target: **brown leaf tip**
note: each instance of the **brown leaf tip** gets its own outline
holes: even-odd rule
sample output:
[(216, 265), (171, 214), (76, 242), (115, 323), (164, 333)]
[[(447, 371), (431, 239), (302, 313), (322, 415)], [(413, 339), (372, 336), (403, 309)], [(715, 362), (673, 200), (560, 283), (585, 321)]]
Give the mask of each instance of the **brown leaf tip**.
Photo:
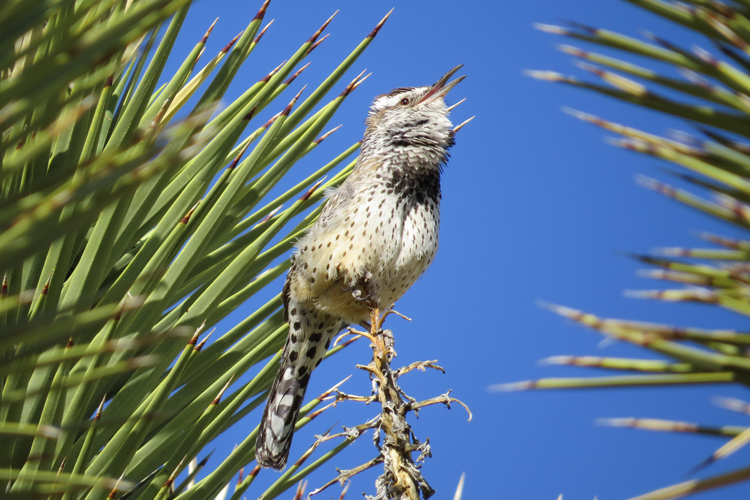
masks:
[(280, 115), (282, 113), (279, 113), (275, 115), (270, 119), (260, 128), (265, 129), (266, 129), (270, 127)]
[(285, 65), (287, 61), (285, 59), (282, 63), (268, 73), (265, 77), (260, 80), (260, 82), (267, 82)]
[(295, 96), (292, 100), (281, 113), (282, 116), (288, 116), (292, 109), (295, 104), (305, 89), (306, 85), (302, 87), (302, 88)]
[(582, 31), (584, 31), (591, 34), (598, 34), (599, 29), (584, 24), (572, 21), (564, 21), (568, 24)]
[(220, 52), (227, 53), (237, 41), (244, 31), (242, 32), (241, 32), (232, 39)]
[(243, 119), (246, 120), (250, 120), (254, 115), (257, 110), (257, 106), (256, 106), (247, 113)]
[(324, 182), (325, 178), (323, 178), (310, 188), (300, 199), (300, 201), (306, 201), (310, 198), (320, 185)]
[(313, 44), (315, 42), (322, 32), (328, 25), (333, 19), (339, 11), (337, 9), (332, 16), (328, 18), (322, 26), (308, 39), (307, 43)]
[(371, 32), (368, 36), (367, 38), (374, 38), (378, 33), (395, 8), (394, 6), (376, 26)]
[(270, 22), (266, 24), (266, 25), (255, 38), (253, 41), (254, 44), (260, 43), (259, 42), (264, 35), (267, 29), (273, 24), (274, 20), (271, 20)]
[(200, 352), (203, 348), (216, 329), (215, 327), (194, 349), (195, 352)]
[(232, 161), (230, 165), (228, 166), (228, 170), (233, 170), (237, 165), (244, 154), (247, 150), (250, 144), (250, 142), (248, 142), (242, 149), (238, 154)]
[(266, 0), (262, 6), (253, 19), (253, 21), (258, 20), (262, 20), (270, 3), (270, 0)]
[(280, 206), (276, 208), (273, 210), (262, 219), (259, 223), (260, 224), (267, 222), (273, 217), (275, 216), (277, 212), (281, 209), (283, 205), (280, 205)]
[(204, 44), (206, 43), (212, 31), (220, 18), (217, 17), (209, 28), (208, 28), (206, 32), (199, 43)]
[(99, 405), (93, 419), (96, 423), (101, 417), (106, 399), (106, 395), (105, 395)]
[(314, 144), (319, 144), (337, 130), (343, 126), (341, 124), (333, 129), (327, 132), (320, 137), (314, 141)]
[(189, 211), (188, 211), (182, 219), (181, 218), (180, 224), (187, 224), (200, 202), (199, 200)]
[(302, 67), (298, 70), (284, 82), (284, 85), (288, 85), (292, 83), (311, 63), (309, 62)]
[(367, 77), (360, 79), (366, 70), (364, 70), (356, 77), (350, 82), (342, 92), (339, 97), (346, 97)]
[(327, 38), (331, 35), (330, 34), (326, 34), (325, 36), (313, 43), (311, 47), (306, 51), (306, 55), (308, 55), (316, 48)]

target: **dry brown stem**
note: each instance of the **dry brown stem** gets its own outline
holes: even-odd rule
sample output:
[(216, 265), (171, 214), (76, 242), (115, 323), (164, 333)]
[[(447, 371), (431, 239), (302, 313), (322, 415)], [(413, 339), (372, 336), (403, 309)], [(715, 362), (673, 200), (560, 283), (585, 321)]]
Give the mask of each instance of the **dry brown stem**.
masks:
[[(406, 419), (408, 413), (430, 405), (445, 404), (449, 409), (451, 403), (458, 403), (466, 409), (471, 421), (471, 413), (464, 403), (449, 396), (450, 392), (424, 401), (418, 401), (404, 393), (397, 382), (400, 377), (414, 370), (426, 371), (428, 367), (445, 373), (444, 369), (436, 364), (437, 360), (416, 362), (396, 370), (391, 368), (391, 361), (396, 355), (393, 336), (390, 330), (384, 330), (381, 325), (391, 313), (409, 319), (390, 309), (381, 315), (377, 308), (372, 308), (369, 332), (349, 328), (347, 333), (338, 338), (337, 343), (346, 336), (353, 335), (365, 337), (370, 340), (373, 351), (373, 358), (369, 364), (356, 367), (369, 372), (373, 387), (373, 394), (369, 397), (347, 394), (336, 389), (330, 398), (335, 398), (335, 404), (341, 401), (353, 401), (368, 404), (378, 401), (381, 406), (380, 414), (365, 424), (352, 428), (346, 428), (342, 434), (319, 437), (320, 441), (340, 437), (349, 437), (370, 428), (377, 429), (373, 440), (380, 454), (368, 462), (349, 470), (337, 470), (337, 477), (310, 493), (309, 497), (321, 492), (337, 482), (343, 486), (353, 476), (382, 463), (384, 468), (383, 473), (376, 480), (376, 496), (365, 495), (367, 500), (415, 500), (426, 499), (436, 493), (422, 475), (420, 470), (423, 459), (431, 456), (428, 438), (422, 444), (416, 437)], [(411, 455), (419, 451), (419, 455), (415, 460)]]

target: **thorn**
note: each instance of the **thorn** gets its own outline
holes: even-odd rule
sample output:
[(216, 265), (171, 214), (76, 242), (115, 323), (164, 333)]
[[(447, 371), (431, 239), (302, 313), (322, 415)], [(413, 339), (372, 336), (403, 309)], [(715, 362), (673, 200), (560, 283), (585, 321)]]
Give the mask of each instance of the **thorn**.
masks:
[(261, 128), (262, 129), (266, 129), (272, 125), (275, 121), (281, 114), (282, 113), (278, 113), (275, 115), (264, 124)]
[(209, 36), (217, 23), (219, 19), (219, 17), (217, 17), (208, 29), (204, 35), (199, 43), (205, 44), (207, 41)]
[(328, 18), (322, 26), (308, 39), (307, 43), (311, 43), (312, 44), (315, 42), (322, 32), (328, 25), (333, 19), (339, 11), (340, 10), (336, 10), (332, 16)]
[(248, 142), (242, 149), (239, 153), (233, 160), (229, 166), (227, 167), (229, 171), (234, 170), (234, 169), (237, 165), (244, 154), (248, 148), (250, 144), (250, 142)]
[(107, 498), (110, 499), (114, 499), (116, 494), (120, 487), (120, 483), (122, 482), (124, 475), (124, 471), (119, 478), (117, 480), (114, 486), (109, 494)]
[(94, 423), (99, 421), (101, 417), (106, 399), (106, 393), (102, 398), (102, 399), (99, 406), (98, 407), (93, 419)]
[(190, 345), (195, 345), (199, 336), (201, 332), (205, 326), (207, 321), (205, 318), (201, 325), (197, 328), (195, 332), (191, 338), (189, 342)]
[(293, 500), (301, 500), (304, 494), (306, 481), (301, 480), (298, 484), (296, 492), (294, 498), (293, 496)]
[(462, 99), (456, 103), (448, 107), (447, 110), (450, 112), (455, 108), (461, 104), (467, 99), (465, 98)]
[(342, 92), (339, 97), (346, 97), (354, 88), (354, 86), (357, 82), (360, 77), (365, 73), (366, 69), (365, 69), (350, 82)]
[(351, 481), (349, 481), (344, 487), (339, 498), (339, 500), (344, 500), (345, 497), (351, 484)]
[(106, 87), (111, 87), (113, 83), (113, 74), (110, 74), (107, 78), (104, 85)]
[(323, 393), (317, 398), (315, 399), (322, 400), (323, 400), (335, 391), (343, 384), (347, 381), (353, 376), (351, 374), (344, 379)]
[(551, 71), (523, 70), (522, 74), (531, 77), (535, 79), (553, 82), (560, 82), (571, 83), (575, 82), (575, 78), (569, 77), (557, 72)]
[(461, 500), (465, 481), (465, 473), (464, 471), (461, 475), (453, 500)]
[(565, 44), (560, 44), (556, 46), (559, 50), (567, 54), (577, 57), (586, 58), (589, 53), (577, 47)]
[(292, 83), (311, 63), (309, 62), (306, 64), (298, 70), (284, 82), (284, 85), (288, 85)]
[(284, 60), (282, 63), (272, 70), (264, 77), (260, 80), (258, 81), (261, 82), (268, 82), (271, 78), (274, 75), (286, 64), (287, 60)]
[(225, 392), (231, 384), (234, 378), (235, 374), (233, 373), (230, 377), (229, 379), (214, 399), (211, 404), (214, 405), (218, 405)]
[(216, 330), (216, 328), (213, 328), (207, 335), (194, 349), (195, 351), (200, 352), (208, 340), (211, 336)]
[(278, 212), (283, 206), (284, 205), (279, 205), (278, 207), (273, 210), (260, 221), (259, 224), (267, 222), (274, 216), (278, 213)]
[(242, 32), (241, 32), (232, 39), (220, 52), (227, 53), (232, 47), (233, 46), (244, 31)]
[(699, 57), (703, 61), (714, 66), (718, 65), (718, 61), (711, 53), (704, 49), (696, 45), (693, 45), (692, 48), (693, 53)]
[(327, 34), (312, 44), (307, 50), (305, 55), (308, 55), (316, 48), (327, 38), (331, 35)]
[(266, 32), (269, 27), (273, 24), (274, 20), (273, 19), (268, 23), (267, 23), (265, 27), (264, 26), (258, 35), (257, 35), (253, 41), (254, 44), (260, 43), (259, 42)]
[(350, 91), (351, 92), (352, 91), (362, 84), (366, 79), (370, 77), (372, 73), (370, 73), (366, 75), (354, 84)]
[(333, 129), (327, 132), (314, 141), (313, 140), (314, 144), (319, 144), (337, 130), (343, 126), (341, 124)]
[(511, 392), (528, 390), (532, 389), (536, 387), (536, 381), (523, 381), (519, 382), (491, 385), (488, 389), (492, 392)]
[(262, 20), (270, 3), (270, 0), (266, 0), (262, 6), (253, 19), (253, 21), (256, 20)]
[(636, 183), (641, 186), (651, 190), (656, 191), (666, 196), (673, 197), (675, 196), (676, 190), (671, 186), (661, 182), (655, 179), (644, 176), (640, 174), (636, 176)]
[(284, 117), (288, 116), (292, 109), (294, 105), (297, 101), (305, 89), (307, 85), (304, 85), (302, 88), (295, 96), (292, 100), (282, 112), (281, 115), (286, 116)]
[(475, 118), (475, 116), (473, 116), (458, 125), (452, 129), (452, 130), (454, 134)]
[(582, 31), (589, 32), (587, 33), (593, 34), (597, 34), (599, 30), (593, 27), (576, 22), (572, 21), (565, 20), (564, 22)]
[(319, 181), (308, 190), (299, 200), (302, 201), (307, 201), (322, 183), (325, 181), (326, 177), (325, 177)]
[(51, 281), (51, 274), (47, 279), (43, 288), (41, 292), (41, 295), (44, 296), (48, 294), (49, 288)]
[(536, 29), (548, 33), (560, 35), (567, 35), (571, 32), (565, 28), (561, 26), (539, 23), (533, 23), (532, 26)]
[(576, 357), (567, 355), (561, 355), (559, 356), (553, 356), (539, 360), (538, 363), (539, 366), (558, 365), (572, 365)]
[(395, 8), (394, 6), (376, 26), (367, 37), (368, 38), (374, 38), (378, 33)]
[(187, 224), (200, 203), (200, 199), (186, 214), (182, 219), (179, 224)]

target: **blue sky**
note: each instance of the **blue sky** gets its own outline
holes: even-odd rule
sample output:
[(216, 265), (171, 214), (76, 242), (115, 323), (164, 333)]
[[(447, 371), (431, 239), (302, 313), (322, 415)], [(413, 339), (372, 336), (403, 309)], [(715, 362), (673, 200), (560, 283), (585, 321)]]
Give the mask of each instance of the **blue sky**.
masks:
[[(712, 396), (748, 397), (745, 390), (730, 386), (672, 389), (490, 393), (491, 384), (547, 377), (597, 375), (581, 369), (537, 366), (538, 359), (560, 354), (653, 357), (647, 352), (621, 344), (600, 348), (601, 337), (537, 307), (540, 299), (608, 316), (713, 328), (747, 329), (747, 319), (698, 305), (667, 304), (623, 298), (623, 289), (653, 289), (660, 285), (636, 276), (639, 265), (622, 254), (626, 251), (644, 252), (662, 246), (700, 246), (695, 230), (737, 235), (734, 230), (635, 185), (637, 173), (663, 178), (655, 162), (605, 144), (606, 133), (561, 112), (564, 105), (656, 133), (666, 133), (668, 129), (691, 130), (690, 125), (568, 87), (535, 81), (522, 75), (523, 69), (549, 69), (586, 77), (555, 45), (564, 39), (533, 30), (532, 22), (557, 23), (566, 18), (638, 37), (642, 28), (686, 44), (700, 41), (655, 17), (618, 0), (432, 1), (371, 0), (367, 2), (274, 0), (265, 19), (276, 21), (237, 77), (226, 98), (233, 98), (287, 57), (335, 10), (341, 10), (327, 30), (332, 35), (311, 55), (312, 64), (289, 91), (289, 97), (305, 83), (318, 84), (393, 6), (397, 8), (375, 41), (350, 71), (352, 77), (366, 68), (374, 74), (346, 101), (334, 121), (345, 126), (297, 166), (301, 179), (362, 137), (367, 108), (373, 97), (395, 87), (430, 84), (450, 68), (463, 62), (467, 79), (450, 94), (454, 101), (468, 98), (453, 114), (454, 124), (476, 115), (476, 119), (458, 134), (443, 180), (441, 247), (434, 265), (398, 304), (397, 310), (413, 318), (411, 324), (392, 317), (387, 325), (396, 332), (397, 364), (436, 358), (448, 374), (415, 372), (401, 382), (406, 391), (419, 399), (434, 396), (449, 390), (471, 407), (475, 419), (469, 423), (461, 407), (424, 409), (412, 425), (419, 438), (429, 437), (434, 455), (422, 470), (441, 498), (451, 498), (462, 471), (467, 473), (464, 498), (554, 499), (562, 492), (566, 499), (623, 499), (687, 479), (688, 471), (724, 442), (712, 438), (597, 427), (594, 419), (605, 417), (648, 417), (745, 426), (748, 418), (712, 406)], [(205, 54), (211, 56), (249, 23), (261, 1), (196, 0), (175, 49), (175, 64), (185, 56), (215, 17), (220, 17)], [(370, 358), (365, 342), (353, 345), (314, 372), (309, 394), (316, 394), (354, 372), (346, 392), (368, 394), (368, 379), (353, 366)], [(312, 444), (312, 433), (322, 433), (333, 424), (353, 426), (372, 416), (377, 408), (349, 403), (325, 414), (294, 439), (293, 457)], [(376, 452), (367, 436), (308, 478), (313, 489), (335, 476), (334, 466), (349, 469), (372, 458)], [(222, 458), (258, 423), (260, 409), (219, 440), (217, 454)], [(744, 450), (701, 473), (701, 477), (747, 465), (750, 451)], [(374, 471), (354, 478), (348, 497), (374, 493)], [(706, 500), (750, 494), (750, 484), (703, 495)], [(247, 496), (251, 498), (278, 475), (264, 470)], [(229, 319), (236, 322), (265, 299), (260, 296)], [(338, 485), (320, 498), (338, 497)]]

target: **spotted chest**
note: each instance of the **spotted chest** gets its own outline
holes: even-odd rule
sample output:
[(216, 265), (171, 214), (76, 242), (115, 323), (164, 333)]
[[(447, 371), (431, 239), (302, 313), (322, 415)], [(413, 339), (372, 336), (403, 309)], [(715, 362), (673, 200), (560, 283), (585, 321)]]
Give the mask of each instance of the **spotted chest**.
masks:
[(290, 278), (290, 290), (297, 300), (309, 300), (329, 314), (341, 317), (352, 324), (368, 319), (369, 313), (367, 305), (353, 297), (352, 292), (358, 289), (378, 303), (381, 308), (390, 306), (408, 290), (432, 262), (438, 247), (440, 184), (440, 173), (438, 169), (416, 165), (406, 168), (402, 162), (399, 167), (357, 170), (338, 191), (333, 194), (315, 226), (297, 245), (298, 251)]

